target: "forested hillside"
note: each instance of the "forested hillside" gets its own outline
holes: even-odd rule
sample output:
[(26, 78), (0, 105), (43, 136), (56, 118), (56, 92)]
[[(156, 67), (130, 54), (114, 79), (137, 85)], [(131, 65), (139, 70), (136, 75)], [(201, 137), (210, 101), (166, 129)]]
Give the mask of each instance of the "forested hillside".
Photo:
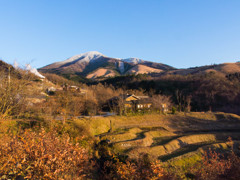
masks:
[(171, 96), (174, 103), (175, 103), (179, 110), (184, 111), (184, 107), (186, 107), (187, 103), (190, 103), (192, 111), (206, 111), (210, 110), (215, 111), (219, 111), (236, 113), (240, 114), (239, 106), (240, 104), (240, 88), (239, 73), (226, 74), (226, 76), (213, 72), (200, 75), (166, 75), (158, 77), (152, 77), (148, 75), (128, 76), (117, 77), (101, 81), (101, 83), (106, 84), (112, 85), (116, 88), (133, 89), (142, 89), (146, 93), (150, 95), (153, 94), (160, 94), (164, 95)]

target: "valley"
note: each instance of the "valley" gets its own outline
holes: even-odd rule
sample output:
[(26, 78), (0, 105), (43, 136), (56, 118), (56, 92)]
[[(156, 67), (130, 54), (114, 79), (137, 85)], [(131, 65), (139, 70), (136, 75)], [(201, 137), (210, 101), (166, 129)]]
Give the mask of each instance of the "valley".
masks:
[[(214, 67), (220, 72), (209, 72), (205, 70), (213, 67), (201, 67), (201, 73), (196, 72), (198, 68), (194, 68), (191, 75), (187, 74), (181, 75), (177, 73), (183, 71), (162, 69), (154, 70), (159, 66), (145, 68), (142, 63), (147, 62), (136, 59), (131, 59), (133, 63), (115, 62), (101, 55), (91, 54), (86, 57), (76, 56), (85, 61), (77, 67), (90, 67), (77, 73), (74, 58), (58, 64), (60, 69), (54, 69), (50, 68), (52, 73), (40, 73), (35, 69), (30, 68), (26, 69), (16, 68), (2, 61), (2, 83), (0, 87), (1, 98), (0, 105), (0, 133), (2, 148), (0, 148), (0, 162), (5, 168), (0, 170), (0, 175), (4, 178), (17, 178), (21, 172), (20, 177), (28, 177), (37, 178), (42, 177), (47, 173), (53, 179), (59, 178), (63, 174), (66, 179), (87, 177), (91, 179), (106, 179), (110, 176), (112, 178), (124, 179), (126, 173), (122, 169), (130, 169), (126, 172), (136, 177), (149, 176), (149, 179), (157, 177), (164, 179), (188, 179), (189, 176), (197, 178), (205, 176), (204, 172), (213, 171), (217, 173), (223, 173), (219, 169), (213, 168), (223, 165), (224, 173), (230, 169), (234, 172), (239, 170), (232, 169), (238, 166), (240, 150), (240, 125), (239, 106), (240, 89), (238, 71), (225, 75), (230, 64), (223, 66), (224, 70), (219, 69), (222, 65)], [(92, 78), (91, 82), (85, 83), (81, 82), (77, 79), (66, 78), (58, 73), (65, 67), (73, 64), (70, 69), (78, 77), (82, 73), (88, 76), (83, 78)], [(98, 68), (92, 65), (91, 61), (97, 61)], [(124, 72), (130, 72), (134, 74), (120, 75)], [(76, 163), (82, 169), (74, 168)], [(149, 74), (143, 74), (144, 70), (148, 70)], [(225, 156), (231, 159), (226, 162)], [(79, 157), (73, 158), (77, 152)], [(49, 163), (53, 169), (47, 168)], [(211, 162), (206, 165), (206, 160)], [(16, 166), (17, 161), (20, 165)]]
[(214, 0), (183, 1), (175, 0), (130, 0), (90, 0), (68, 0), (62, 1), (0, 0), (1, 21), (0, 37), (0, 180), (240, 180), (240, 55), (239, 51), (240, 41), (240, 1)]

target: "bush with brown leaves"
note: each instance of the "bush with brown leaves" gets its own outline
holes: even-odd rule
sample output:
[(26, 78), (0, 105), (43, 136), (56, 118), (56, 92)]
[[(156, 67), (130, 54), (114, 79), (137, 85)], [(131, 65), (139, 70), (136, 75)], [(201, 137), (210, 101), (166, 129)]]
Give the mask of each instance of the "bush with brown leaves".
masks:
[(231, 153), (227, 154), (224, 155), (210, 149), (209, 150), (208, 152), (206, 151), (202, 158), (202, 161), (198, 163), (190, 169), (191, 173), (187, 175), (195, 179), (206, 180), (204, 179), (213, 180), (220, 180), (229, 179), (236, 180), (240, 179), (240, 157), (236, 155), (233, 151)]
[(61, 137), (57, 136), (57, 133), (53, 132), (46, 132), (42, 130), (38, 133), (31, 131), (26, 131), (22, 134), (12, 136), (6, 135), (0, 138), (0, 179), (7, 179), (11, 178), (22, 177), (28, 179), (81, 179), (86, 176), (88, 176), (92, 166), (89, 162), (89, 157), (85, 149), (81, 147), (77, 144), (71, 144), (69, 135), (65, 135)]
[(158, 161), (154, 162), (150, 161), (147, 156), (144, 155), (141, 157), (136, 161), (129, 160), (123, 161), (122, 161), (116, 157), (112, 156), (112, 158), (106, 158), (104, 159), (109, 159), (104, 162), (102, 168), (100, 165), (100, 179), (111, 179), (132, 180), (163, 180), (172, 179), (173, 176), (169, 173), (162, 167), (162, 163)]

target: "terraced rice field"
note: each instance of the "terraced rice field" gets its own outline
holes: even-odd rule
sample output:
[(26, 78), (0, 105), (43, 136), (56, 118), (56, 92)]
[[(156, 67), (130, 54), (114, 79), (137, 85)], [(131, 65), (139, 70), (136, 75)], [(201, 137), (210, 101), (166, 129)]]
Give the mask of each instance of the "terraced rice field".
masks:
[[(163, 120), (158, 123), (154, 121), (152, 126), (147, 126), (144, 121), (126, 126), (122, 122), (115, 131), (98, 135), (101, 141), (102, 140), (106, 139), (110, 141), (110, 145), (116, 152), (125, 154), (132, 158), (137, 158), (144, 153), (148, 154), (151, 159), (158, 159), (164, 162), (182, 159), (192, 157), (202, 153), (210, 148), (221, 150), (227, 150), (233, 147), (233, 146), (239, 149), (240, 141), (240, 117), (236, 115), (219, 113), (212, 113), (206, 116), (202, 116), (198, 113), (190, 113), (192, 114), (181, 116), (166, 116)], [(232, 141), (227, 140), (231, 136)], [(132, 122), (126, 122), (126, 124), (130, 124)]]

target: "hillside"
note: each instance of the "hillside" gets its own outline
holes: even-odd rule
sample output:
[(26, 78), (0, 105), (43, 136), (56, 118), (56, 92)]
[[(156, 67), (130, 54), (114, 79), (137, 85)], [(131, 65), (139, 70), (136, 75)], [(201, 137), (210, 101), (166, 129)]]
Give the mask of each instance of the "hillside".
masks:
[(10, 72), (10, 75), (13, 77), (20, 78), (21, 76), (21, 75), (17, 70), (16, 71), (14, 67), (13, 69), (13, 66), (4, 62), (5, 61), (0, 60), (0, 70), (1, 75), (2, 79), (4, 75), (7, 76), (8, 76)]
[(89, 73), (86, 77), (90, 79), (95, 79), (99, 77), (113, 77), (119, 74), (117, 74), (117, 73), (110, 69), (98, 68), (100, 69), (98, 69), (94, 72)]
[(225, 63), (221, 64), (209, 65), (204, 66), (196, 67), (185, 69), (179, 69), (171, 71), (166, 72), (166, 74), (173, 74), (186, 75), (190, 74), (192, 75), (197, 74), (202, 75), (200, 74), (213, 73), (217, 73), (223, 75), (229, 74), (232, 73), (239, 73), (240, 71), (240, 63), (238, 62), (234, 63)]
[[(240, 126), (240, 116), (224, 113), (198, 112), (193, 112), (189, 113), (179, 113), (175, 115), (167, 114), (169, 115), (159, 115), (155, 114), (133, 117), (109, 117), (96, 120), (92, 119), (89, 124), (89, 128), (93, 131), (100, 140), (110, 140), (110, 146), (114, 147), (115, 152), (124, 153), (132, 158), (137, 159), (141, 153), (147, 153), (152, 159), (159, 159), (163, 161), (169, 161), (171, 160), (176, 161), (176, 157), (184, 157), (186, 161), (191, 156), (201, 153), (203, 149), (214, 148), (224, 150), (229, 136), (238, 144), (240, 140), (240, 134), (239, 130)], [(101, 121), (101, 125), (96, 126), (97, 121)], [(111, 120), (112, 127), (107, 126)], [(108, 131), (111, 127), (112, 131)]]
[(139, 64), (137, 65), (136, 65), (132, 68), (127, 71), (126, 74), (142, 74), (155, 73), (159, 73), (163, 71), (164, 70), (149, 67), (145, 65)]

